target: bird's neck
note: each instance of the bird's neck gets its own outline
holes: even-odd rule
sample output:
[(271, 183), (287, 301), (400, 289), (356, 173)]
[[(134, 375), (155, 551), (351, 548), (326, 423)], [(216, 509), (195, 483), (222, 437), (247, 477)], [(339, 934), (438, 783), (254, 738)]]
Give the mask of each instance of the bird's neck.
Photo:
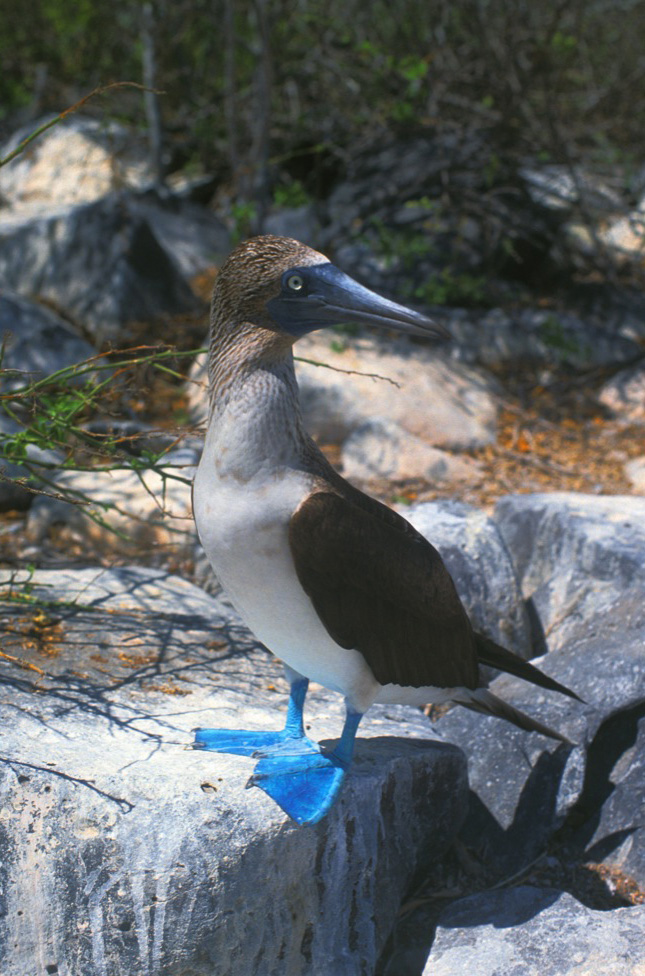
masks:
[(209, 365), (210, 405), (207, 445), (220, 476), (229, 476), (245, 482), (260, 472), (293, 464), (301, 453), (306, 437), (303, 427), (294, 368), (291, 342), (285, 338), (257, 327), (228, 329), (220, 325), (212, 328)]

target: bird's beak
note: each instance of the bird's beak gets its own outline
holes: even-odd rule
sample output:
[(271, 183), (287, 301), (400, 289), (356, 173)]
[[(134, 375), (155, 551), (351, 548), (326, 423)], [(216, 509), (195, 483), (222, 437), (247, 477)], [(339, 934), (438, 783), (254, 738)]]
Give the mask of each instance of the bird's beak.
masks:
[(295, 292), (292, 296), (284, 290), (280, 296), (268, 303), (269, 311), (282, 327), (296, 336), (327, 326), (353, 323), (370, 325), (434, 339), (450, 339), (450, 334), (443, 326), (420, 313), (382, 297), (361, 285), (329, 262), (302, 269), (304, 286), (301, 293)]

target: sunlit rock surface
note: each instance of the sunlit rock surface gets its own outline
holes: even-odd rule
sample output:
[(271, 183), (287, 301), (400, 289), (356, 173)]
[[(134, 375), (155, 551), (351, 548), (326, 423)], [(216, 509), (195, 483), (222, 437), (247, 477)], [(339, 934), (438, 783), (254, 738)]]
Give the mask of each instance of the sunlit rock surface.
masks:
[[(321, 976), (367, 976), (372, 970), (415, 872), (449, 844), (463, 816), (467, 789), (464, 757), (458, 749), (438, 741), (418, 709), (375, 706), (362, 723), (355, 763), (338, 806), (315, 828), (297, 828), (262, 791), (244, 789), (255, 760), (191, 750), (192, 729), (203, 725), (275, 729), (283, 723), (286, 688), (278, 663), (252, 640), (230, 608), (184, 581), (150, 569), (92, 570), (2, 574), (0, 614), (5, 635), (0, 663), (3, 742), (0, 772), (0, 970), (4, 976), (22, 976), (35, 971), (72, 976), (162, 976), (179, 973), (214, 976), (317, 973)], [(338, 736), (343, 720), (339, 698), (314, 688), (304, 715), (317, 740)]]

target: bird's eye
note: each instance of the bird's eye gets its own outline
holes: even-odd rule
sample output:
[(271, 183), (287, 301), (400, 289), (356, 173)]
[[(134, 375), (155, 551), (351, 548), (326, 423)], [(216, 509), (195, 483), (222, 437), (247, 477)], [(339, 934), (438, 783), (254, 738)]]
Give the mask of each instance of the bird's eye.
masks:
[(290, 290), (298, 292), (302, 290), (304, 286), (304, 281), (302, 276), (298, 274), (293, 274), (288, 277), (286, 282), (287, 286)]

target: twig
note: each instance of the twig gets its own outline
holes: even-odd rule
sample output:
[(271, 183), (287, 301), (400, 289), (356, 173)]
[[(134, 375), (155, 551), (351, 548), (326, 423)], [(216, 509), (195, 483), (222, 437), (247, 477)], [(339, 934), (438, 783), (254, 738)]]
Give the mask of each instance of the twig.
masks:
[(330, 364), (312, 360), (301, 357), (293, 357), (297, 361), (302, 362), (310, 365), (322, 367), (344, 374), (361, 376), (387, 382), (400, 389), (402, 385), (394, 380), (381, 374), (369, 373), (357, 370), (343, 369)]
[(0, 650), (0, 657), (18, 665), (20, 668), (34, 671), (42, 676), (46, 676), (46, 672), (32, 663), (22, 660)]
[[(92, 98), (112, 90), (127, 87), (132, 87), (145, 92), (152, 91), (145, 86), (135, 82), (122, 81), (120, 82), (113, 82), (103, 86), (98, 86), (71, 106), (66, 109), (53, 119), (41, 126), (24, 139), (17, 147), (5, 157), (0, 159), (0, 167), (6, 165), (23, 152), (29, 144), (46, 131), (61, 122), (70, 115), (76, 112), (87, 102)], [(166, 94), (162, 91), (152, 90), (154, 94)]]

